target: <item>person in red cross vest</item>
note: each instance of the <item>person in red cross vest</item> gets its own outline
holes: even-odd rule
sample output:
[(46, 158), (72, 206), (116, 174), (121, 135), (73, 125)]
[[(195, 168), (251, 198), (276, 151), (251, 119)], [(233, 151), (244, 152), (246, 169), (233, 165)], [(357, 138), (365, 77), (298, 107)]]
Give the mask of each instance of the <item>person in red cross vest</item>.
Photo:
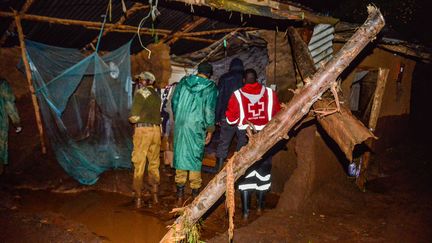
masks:
[[(264, 86), (257, 82), (257, 72), (253, 69), (247, 69), (244, 74), (244, 86), (234, 92), (229, 101), (226, 113), (227, 124), (236, 125), (240, 131), (239, 141), (240, 147), (247, 145), (247, 140), (246, 131), (247, 127), (252, 125), (251, 129), (260, 132), (265, 126), (280, 109), (280, 105), (276, 93), (271, 89)], [(244, 176), (239, 179), (238, 187), (241, 195), (243, 219), (247, 220), (249, 214), (250, 202), (250, 197), (253, 192), (256, 192), (258, 214), (260, 214), (264, 208), (265, 194), (270, 190), (271, 182), (271, 156), (266, 155), (259, 161), (258, 161), (247, 170)]]

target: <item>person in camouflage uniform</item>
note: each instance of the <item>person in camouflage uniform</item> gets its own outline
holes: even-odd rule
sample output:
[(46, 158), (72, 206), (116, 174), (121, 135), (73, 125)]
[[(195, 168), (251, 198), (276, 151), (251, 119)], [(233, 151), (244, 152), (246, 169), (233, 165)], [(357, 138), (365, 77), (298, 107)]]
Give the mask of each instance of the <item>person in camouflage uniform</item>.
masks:
[(138, 81), (137, 88), (134, 95), (129, 121), (134, 125), (133, 145), (132, 160), (134, 167), (134, 173), (133, 186), (136, 196), (136, 207), (139, 208), (142, 206), (142, 200), (143, 180), (145, 168), (148, 160), (148, 168), (149, 182), (151, 186), (151, 192), (154, 204), (158, 204), (158, 186), (160, 182), (159, 168), (160, 162), (160, 157), (161, 133), (160, 129), (161, 119), (160, 113), (161, 99), (154, 86), (155, 80), (155, 76), (149, 72), (144, 72), (137, 75)]
[(17, 109), (15, 103), (15, 97), (11, 88), (8, 82), (4, 78), (0, 77), (0, 174), (2, 174), (4, 169), (4, 165), (8, 164), (8, 139), (9, 121), (9, 117), (16, 128), (17, 133), (21, 131), (20, 120)]

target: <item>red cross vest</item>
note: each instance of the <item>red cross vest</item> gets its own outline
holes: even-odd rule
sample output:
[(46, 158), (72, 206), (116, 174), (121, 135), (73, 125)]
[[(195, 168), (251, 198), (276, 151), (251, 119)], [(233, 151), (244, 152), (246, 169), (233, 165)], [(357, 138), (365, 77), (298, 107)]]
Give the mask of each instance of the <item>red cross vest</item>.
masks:
[(280, 105), (276, 94), (272, 89), (265, 87), (258, 83), (247, 84), (242, 88), (234, 92), (229, 101), (226, 113), (227, 123), (231, 125), (236, 124), (240, 130), (244, 130), (250, 125), (245, 121), (248, 121), (254, 125), (255, 129), (259, 131), (263, 129), (265, 126), (280, 109)]

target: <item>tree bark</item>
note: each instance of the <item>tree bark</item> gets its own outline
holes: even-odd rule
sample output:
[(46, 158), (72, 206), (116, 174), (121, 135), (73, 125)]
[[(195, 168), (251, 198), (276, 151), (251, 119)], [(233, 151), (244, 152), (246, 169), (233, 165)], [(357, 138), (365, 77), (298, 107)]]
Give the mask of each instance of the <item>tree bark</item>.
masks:
[[(352, 114), (350, 110), (342, 104), (340, 104), (340, 112), (339, 112), (317, 119), (321, 126), (326, 132), (338, 145), (345, 155), (348, 160), (352, 161), (352, 154), (354, 147), (370, 138), (375, 138), (371, 131), (360, 121), (354, 116)], [(295, 28), (291, 27), (288, 30), (288, 34), (293, 48), (294, 56), (296, 63), (302, 77), (302, 79), (308, 81), (310, 78), (316, 71), (312, 58), (309, 53), (307, 45), (303, 40)], [(318, 110), (323, 109), (335, 109), (336, 107), (335, 103), (330, 99), (323, 99), (317, 101), (313, 106), (313, 108)]]
[[(288, 131), (306, 115), (311, 107), (333, 83), (341, 73), (370, 41), (374, 39), (375, 37), (385, 24), (384, 19), (377, 8), (370, 6), (368, 8), (369, 16), (365, 23), (361, 26), (353, 36), (337, 54), (323, 67), (316, 72), (311, 81), (304, 85), (294, 96), (285, 109), (281, 110), (266, 126), (261, 132), (254, 135), (250, 138), (249, 143), (233, 156), (228, 163), (232, 163), (234, 173), (236, 180), (245, 173), (246, 170), (258, 160), (275, 144), (283, 138), (286, 138)], [(161, 241), (162, 242), (173, 242), (187, 233), (188, 226), (195, 224), (201, 217), (220, 197), (225, 192), (227, 171), (225, 166), (209, 183), (195, 200), (183, 209), (182, 215), (177, 218), (174, 224)]]

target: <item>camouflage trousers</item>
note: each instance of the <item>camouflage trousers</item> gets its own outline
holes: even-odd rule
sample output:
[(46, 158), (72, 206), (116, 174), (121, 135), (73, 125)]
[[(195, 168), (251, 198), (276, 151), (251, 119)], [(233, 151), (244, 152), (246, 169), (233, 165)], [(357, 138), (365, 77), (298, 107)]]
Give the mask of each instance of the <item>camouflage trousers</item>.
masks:
[(189, 174), (189, 178), (190, 188), (193, 189), (198, 189), (201, 187), (202, 183), (201, 173), (202, 172), (198, 171), (177, 170), (176, 169), (175, 181), (177, 185), (183, 186), (186, 184), (188, 177), (188, 172)]
[(143, 179), (146, 165), (148, 160), (148, 167), (149, 183), (152, 185), (158, 185), (160, 181), (159, 169), (160, 161), (161, 131), (159, 126), (155, 126), (153, 127), (139, 127), (135, 128), (133, 139), (133, 144), (134, 146), (132, 154), (132, 160), (134, 168), (133, 188), (138, 197), (141, 195), (143, 188)]

